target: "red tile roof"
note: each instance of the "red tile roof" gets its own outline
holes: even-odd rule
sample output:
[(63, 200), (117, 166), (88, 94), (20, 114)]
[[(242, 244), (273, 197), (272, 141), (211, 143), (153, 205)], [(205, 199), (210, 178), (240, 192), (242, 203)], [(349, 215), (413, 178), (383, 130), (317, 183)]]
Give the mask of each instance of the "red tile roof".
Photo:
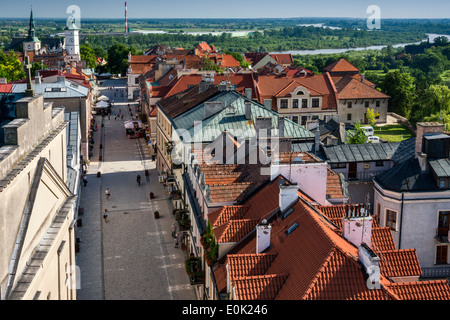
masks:
[(283, 96), (283, 94), (287, 95), (297, 87), (302, 86), (312, 91), (312, 95), (323, 95), (322, 106), (323, 110), (337, 110), (337, 102), (334, 88), (334, 84), (329, 77), (328, 74), (321, 74), (308, 77), (275, 76), (275, 75), (259, 76), (257, 82), (258, 97), (260, 103), (264, 103), (264, 100)]
[(330, 74), (332, 74), (338, 72), (351, 72), (349, 73), (358, 72), (359, 74), (359, 70), (345, 59), (343, 58), (342, 58), (324, 68), (324, 71), (330, 72)]
[(389, 98), (389, 96), (375, 89), (369, 85), (349, 76), (345, 76), (339, 81), (335, 85), (338, 92), (338, 98), (342, 100), (345, 99), (385, 99)]
[(380, 257), (380, 270), (383, 275), (388, 278), (403, 277), (416, 276), (418, 277), (422, 275), (422, 271), (419, 262), (415, 249), (402, 249), (400, 250), (394, 250), (378, 252), (377, 253)]
[[(255, 253), (256, 241), (254, 234), (251, 238), (237, 246), (227, 257), (230, 277), (235, 290), (237, 299), (261, 299), (261, 297), (283, 300), (302, 299), (325, 300), (338, 300), (346, 299), (353, 300), (418, 299), (449, 299), (450, 287), (445, 281), (425, 283), (419, 282), (400, 284), (388, 282), (383, 272), (391, 276), (417, 276), (420, 269), (412, 269), (407, 263), (418, 266), (415, 250), (402, 250), (386, 251), (386, 257), (380, 255), (382, 262), (381, 289), (371, 289), (367, 288), (365, 271), (358, 261), (358, 249), (339, 234), (332, 225), (325, 220), (304, 201), (300, 200), (294, 206), (294, 211), (283, 220), (277, 219), (272, 224), (271, 246), (262, 256)], [(297, 221), (298, 227), (288, 235), (284, 232)], [(223, 283), (223, 267), (216, 270), (217, 275)], [(275, 282), (269, 282), (265, 279), (279, 279)], [(268, 254), (272, 254), (269, 259)]]
[(225, 206), (209, 214), (208, 215), (208, 219), (213, 227), (225, 224), (231, 220), (243, 219), (245, 214), (248, 210), (250, 206), (233, 205), (235, 206)]
[(404, 300), (450, 300), (450, 292), (448, 288), (449, 285), (447, 280), (436, 280), (432, 281), (424, 281), (404, 283), (395, 283), (389, 284), (389, 290), (395, 294), (399, 299)]
[(242, 219), (238, 220), (231, 220), (224, 224), (213, 229), (214, 234), (217, 242), (220, 243), (237, 242), (239, 241), (253, 230), (254, 230), (256, 226), (260, 220), (258, 219)]
[(283, 285), (288, 277), (288, 274), (278, 274), (276, 275), (270, 274), (268, 275), (262, 275), (256, 276), (244, 277), (234, 280), (233, 284), (234, 284), (236, 295), (236, 300), (273, 300), (277, 295), (280, 289)]
[[(390, 227), (374, 227), (376, 228), (372, 228), (372, 248), (375, 252), (395, 250), (395, 244), (392, 236)], [(375, 219), (374, 222), (376, 221)]]
[(293, 58), (291, 54), (270, 54), (270, 55), (277, 63), (282, 65), (285, 64), (290, 64), (292, 65), (294, 63)]
[[(219, 85), (223, 81), (229, 81), (236, 86), (236, 91), (243, 93), (245, 93), (245, 88), (252, 88), (252, 95), (255, 100), (256, 96), (256, 92), (254, 84), (253, 75), (250, 73), (236, 73), (234, 74), (224, 75), (220, 75), (216, 74), (214, 77), (214, 84)], [(202, 74), (191, 74), (189, 75), (183, 75), (174, 83), (172, 88), (169, 92), (165, 97), (169, 97), (185, 90), (200, 83), (202, 79)]]

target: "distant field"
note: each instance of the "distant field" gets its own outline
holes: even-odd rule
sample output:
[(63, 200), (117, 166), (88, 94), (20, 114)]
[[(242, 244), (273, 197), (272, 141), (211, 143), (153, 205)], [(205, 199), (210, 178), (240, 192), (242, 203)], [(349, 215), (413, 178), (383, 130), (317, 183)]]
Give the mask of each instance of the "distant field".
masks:
[(374, 135), (379, 137), (381, 139), (386, 140), (389, 142), (398, 142), (409, 139), (409, 138), (414, 137), (414, 133), (412, 132), (406, 127), (400, 124), (392, 124), (394, 125), (389, 125), (378, 127), (375, 128)]

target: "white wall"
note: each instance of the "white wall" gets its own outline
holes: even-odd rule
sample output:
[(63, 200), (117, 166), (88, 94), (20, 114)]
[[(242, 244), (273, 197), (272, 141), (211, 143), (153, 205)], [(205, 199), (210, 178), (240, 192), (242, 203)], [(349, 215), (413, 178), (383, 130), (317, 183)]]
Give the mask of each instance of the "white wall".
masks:
[(293, 183), (298, 183), (299, 189), (318, 202), (322, 205), (331, 205), (326, 199), (327, 173), (327, 163), (308, 163), (306, 164), (290, 164), (292, 165), (285, 164), (279, 165), (271, 164), (271, 181), (280, 174)]
[[(374, 213), (377, 209), (377, 203), (380, 203), (380, 226), (386, 226), (386, 209), (394, 210), (398, 212), (397, 223), (397, 230), (391, 232), (392, 233), (397, 249), (416, 249), (421, 267), (426, 268), (435, 267), (436, 246), (438, 243), (435, 239), (439, 211), (450, 211), (450, 191), (419, 193), (404, 193), (403, 206), (402, 210), (402, 194), (399, 192), (395, 192), (384, 190), (380, 190), (384, 193), (379, 192), (375, 188), (374, 203)], [(381, 189), (379, 185), (375, 182), (375, 186)], [(401, 235), (401, 244), (400, 241), (400, 233)]]

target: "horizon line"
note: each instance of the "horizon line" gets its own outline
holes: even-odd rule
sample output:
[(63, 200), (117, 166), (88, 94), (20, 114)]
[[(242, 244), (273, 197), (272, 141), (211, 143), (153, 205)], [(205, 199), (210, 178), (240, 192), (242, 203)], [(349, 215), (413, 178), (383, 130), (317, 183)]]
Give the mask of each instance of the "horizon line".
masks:
[[(208, 20), (220, 20), (218, 19), (227, 20), (281, 20), (304, 19), (340, 19), (363, 20), (367, 20), (367, 18), (355, 17), (338, 17), (316, 16), (306, 16), (304, 17), (238, 17), (234, 18), (216, 17), (173, 17), (147, 17), (129, 18), (128, 16), (128, 21), (133, 20), (141, 19), (148, 20), (169, 19), (174, 20), (195, 20), (199, 19)], [(450, 18), (446, 18), (440, 17), (436, 18), (422, 17), (410, 17), (406, 18), (396, 17), (392, 17), (388, 18), (380, 18), (383, 20), (450, 20)], [(99, 18), (89, 17), (85, 17), (80, 20), (124, 20), (124, 17)], [(67, 20), (67, 17), (34, 17), (34, 20), (43, 20), (56, 19)], [(22, 17), (0, 17), (0, 19), (29, 19), (29, 16), (24, 16)]]

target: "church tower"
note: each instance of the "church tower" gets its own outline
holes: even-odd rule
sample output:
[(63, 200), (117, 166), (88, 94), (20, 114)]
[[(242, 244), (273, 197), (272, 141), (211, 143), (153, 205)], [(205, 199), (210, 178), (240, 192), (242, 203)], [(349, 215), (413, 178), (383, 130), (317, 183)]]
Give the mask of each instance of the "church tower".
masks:
[(65, 32), (65, 49), (68, 57), (70, 61), (79, 61), (81, 60), (80, 55), (79, 34), (79, 30), (75, 23), (75, 19), (73, 19), (71, 23), (66, 27)]
[(29, 25), (28, 36), (23, 43), (23, 49), (25, 53), (29, 52), (33, 52), (37, 51), (41, 49), (41, 44), (40, 40), (36, 37), (35, 30), (35, 25), (32, 8), (31, 10), (30, 19)]

